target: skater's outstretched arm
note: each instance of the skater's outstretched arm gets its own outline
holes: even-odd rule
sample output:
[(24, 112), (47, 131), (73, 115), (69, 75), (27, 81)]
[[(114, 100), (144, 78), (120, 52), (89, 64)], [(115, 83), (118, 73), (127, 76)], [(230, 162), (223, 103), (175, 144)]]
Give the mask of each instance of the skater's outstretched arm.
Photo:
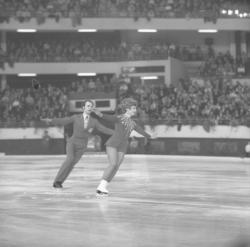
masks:
[(150, 137), (151, 139), (151, 134), (150, 136), (147, 132), (146, 133), (142, 127), (136, 124), (134, 128), (134, 130), (146, 138), (144, 140), (144, 145), (147, 145), (149, 142)]
[(93, 109), (93, 112), (98, 116), (104, 119), (104, 120), (108, 120), (107, 121), (115, 123), (118, 122), (118, 119), (116, 115), (112, 115), (106, 114), (101, 113), (98, 109), (94, 108), (96, 109)]
[(145, 132), (143, 128), (137, 124), (136, 124), (134, 128), (134, 130), (146, 138), (151, 138), (151, 134), (150, 136), (147, 132)]
[(42, 119), (40, 120), (46, 123), (46, 124), (61, 125), (66, 125), (74, 122), (74, 116), (70, 116), (72, 117), (58, 118), (51, 119), (49, 118)]
[(113, 130), (106, 127), (100, 123), (96, 120), (95, 125), (95, 126), (99, 131), (105, 133), (103, 134), (111, 135), (115, 132)]

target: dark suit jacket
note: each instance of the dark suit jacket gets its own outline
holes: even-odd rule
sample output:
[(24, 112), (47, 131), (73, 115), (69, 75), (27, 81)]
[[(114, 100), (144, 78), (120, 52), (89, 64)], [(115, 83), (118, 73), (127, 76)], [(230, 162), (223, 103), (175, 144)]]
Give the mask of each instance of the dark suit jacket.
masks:
[(107, 128), (98, 122), (98, 120), (90, 116), (87, 126), (84, 126), (84, 121), (82, 113), (80, 116), (80, 114), (78, 115), (74, 115), (70, 117), (60, 118), (54, 118), (51, 123), (55, 125), (66, 125), (72, 123), (73, 125), (73, 133), (69, 141), (78, 142), (83, 142), (87, 144), (88, 140), (88, 138), (91, 134), (93, 130), (95, 128), (104, 133), (108, 135), (112, 135), (114, 131), (111, 129)]

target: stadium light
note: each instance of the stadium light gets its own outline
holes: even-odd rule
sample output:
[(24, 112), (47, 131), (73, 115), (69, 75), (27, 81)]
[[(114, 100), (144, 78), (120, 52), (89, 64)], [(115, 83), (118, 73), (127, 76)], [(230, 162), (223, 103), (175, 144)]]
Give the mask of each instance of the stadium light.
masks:
[(157, 29), (139, 29), (136, 31), (140, 32), (145, 33), (153, 33), (157, 32)]
[(18, 76), (21, 77), (33, 77), (37, 75), (36, 73), (18, 73)]
[(142, 80), (154, 80), (158, 79), (158, 76), (144, 76), (140, 77)]
[(201, 33), (216, 33), (219, 31), (216, 29), (199, 29), (198, 32)]
[(96, 76), (96, 73), (92, 72), (87, 72), (89, 73), (77, 73), (77, 76)]
[(97, 32), (97, 29), (79, 29), (76, 31), (81, 32)]
[(35, 29), (17, 29), (17, 32), (28, 33), (33, 33), (38, 31)]

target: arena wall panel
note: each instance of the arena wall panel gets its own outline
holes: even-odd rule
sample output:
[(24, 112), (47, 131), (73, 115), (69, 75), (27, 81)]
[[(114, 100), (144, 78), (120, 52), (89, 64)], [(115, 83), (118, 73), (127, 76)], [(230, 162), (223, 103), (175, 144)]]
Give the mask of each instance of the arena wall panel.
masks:
[(166, 79), (169, 81), (168, 77), (170, 68), (170, 64), (169, 60), (144, 60), (142, 61), (106, 62), (96, 62), (74, 63), (15, 63), (13, 67), (9, 67), (9, 65), (5, 63), (5, 70), (0, 69), (0, 74), (4, 75), (8, 75), (22, 73), (33, 73), (45, 75), (56, 74), (70, 74), (85, 73), (94, 72), (98, 74), (113, 74), (120, 75), (122, 67), (144, 67), (157, 66), (161, 66), (165, 67), (165, 72), (150, 74), (155, 75), (166, 75)]
[[(196, 126), (191, 128), (190, 126), (183, 126), (180, 132), (175, 125), (170, 127), (162, 125), (153, 127), (151, 126), (145, 126), (146, 131), (151, 134), (153, 138), (158, 137), (157, 139), (151, 139), (149, 145), (144, 146), (142, 137), (135, 132), (130, 133), (132, 137), (128, 151), (130, 153), (152, 154), (181, 155), (194, 155), (217, 156), (244, 156), (245, 145), (250, 141), (250, 129), (244, 126), (240, 126), (236, 128), (232, 128), (229, 126), (217, 126), (216, 129), (210, 132), (205, 131), (202, 126)], [(62, 128), (51, 127), (49, 128), (0, 129), (0, 152), (8, 155), (49, 154), (64, 154), (66, 142), (64, 138), (65, 136)], [(88, 151), (100, 151), (105, 149), (104, 144), (109, 136), (99, 134), (101, 137), (102, 141), (94, 136), (90, 140), (88, 146)], [(47, 131), (49, 138), (45, 138), (44, 132)], [(94, 143), (96, 139), (98, 143)]]
[(56, 154), (64, 154), (65, 152), (65, 140), (63, 139), (51, 139), (49, 142), (42, 139), (11, 139), (7, 140), (0, 140), (0, 153), (3, 153), (7, 155), (29, 155), (36, 154), (34, 155), (43, 154), (53, 155)]
[(245, 157), (245, 147), (250, 139), (246, 140), (240, 139), (225, 139), (217, 138), (219, 139), (211, 138), (213, 139), (205, 138), (161, 138), (159, 139), (151, 140), (148, 146), (143, 146), (143, 140), (138, 138), (138, 146), (130, 145), (128, 153), (163, 155), (161, 154), (170, 155), (181, 155), (204, 156), (220, 156), (241, 157)]

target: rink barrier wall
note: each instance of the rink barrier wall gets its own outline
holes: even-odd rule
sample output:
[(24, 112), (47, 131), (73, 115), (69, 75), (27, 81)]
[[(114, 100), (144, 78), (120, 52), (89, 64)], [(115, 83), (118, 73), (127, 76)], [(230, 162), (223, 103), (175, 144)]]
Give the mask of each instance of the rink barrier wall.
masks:
[[(134, 154), (175, 155), (209, 156), (217, 156), (240, 157), (244, 157), (245, 155), (244, 149), (248, 141), (244, 139), (207, 139), (198, 138), (200, 139), (190, 138), (160, 138), (149, 141), (151, 142), (145, 147), (142, 138), (136, 138), (137, 142), (137, 146), (129, 145), (128, 152), (130, 154)], [(0, 153), (8, 155), (58, 155), (65, 154), (65, 147), (66, 143), (64, 139), (51, 139), (48, 143), (40, 139), (25, 139), (23, 140), (0, 140)], [(90, 147), (87, 151), (91, 152), (97, 152), (94, 148)], [(102, 146), (102, 151), (104, 151), (104, 146)]]
[(45, 155), (64, 154), (65, 152), (65, 140), (63, 139), (52, 139), (48, 142), (41, 139), (12, 139), (10, 140), (0, 140), (0, 153), (3, 153), (7, 155)]
[(138, 140), (138, 146), (136, 149), (133, 144), (129, 146), (128, 153), (145, 154), (152, 154), (159, 155), (163, 154), (168, 155), (181, 155), (204, 156), (217, 156), (240, 157), (245, 157), (245, 147), (248, 141), (244, 139), (225, 139), (219, 138), (217, 139), (213, 138), (211, 139), (205, 138), (159, 138), (150, 141), (149, 145), (145, 147), (143, 144), (143, 140)]
[[(215, 156), (244, 157), (245, 153), (244, 149), (248, 141), (250, 141), (250, 128), (243, 126), (235, 127), (233, 128), (229, 126), (217, 126), (208, 132), (201, 126), (197, 126), (193, 127), (189, 126), (182, 126), (181, 130), (174, 126), (168, 126), (162, 125), (152, 126), (146, 125), (144, 129), (154, 137), (147, 146), (144, 146), (143, 139), (140, 135), (135, 132), (130, 133), (135, 139), (131, 141), (128, 149), (128, 153), (140, 154), (175, 155)], [(66, 142), (64, 138), (64, 129), (56, 127), (50, 127), (46, 128), (4, 128), (0, 129), (0, 152), (9, 155), (42, 155), (49, 154), (47, 155), (65, 154), (65, 148)], [(95, 146), (93, 140), (89, 142), (88, 151), (97, 151)], [(101, 149), (103, 152), (105, 148), (104, 143), (107, 139), (107, 136), (102, 135), (99, 133), (102, 139), (102, 145)], [(47, 137), (45, 133), (49, 134)]]

